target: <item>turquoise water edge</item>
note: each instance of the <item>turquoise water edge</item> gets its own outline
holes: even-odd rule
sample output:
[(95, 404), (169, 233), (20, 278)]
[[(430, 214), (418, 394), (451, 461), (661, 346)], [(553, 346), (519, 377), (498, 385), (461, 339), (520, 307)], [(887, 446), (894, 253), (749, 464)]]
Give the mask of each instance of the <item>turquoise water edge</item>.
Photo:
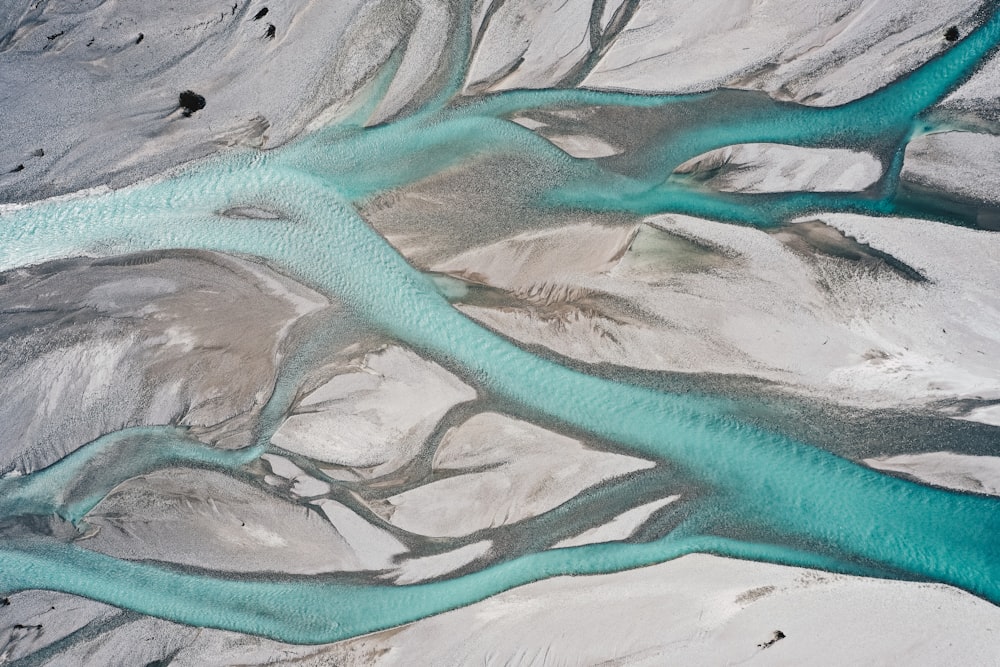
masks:
[[(5, 211), (0, 218), (0, 271), (76, 255), (106, 255), (169, 248), (203, 249), (252, 256), (346, 304), (365, 321), (520, 409), (674, 467), (707, 490), (679, 526), (656, 542), (603, 544), (526, 554), (465, 576), (412, 586), (346, 584), (318, 578), (237, 578), (114, 559), (63, 543), (35, 539), (0, 543), (0, 580), (7, 591), (41, 588), (68, 592), (181, 623), (229, 629), (299, 643), (323, 643), (386, 628), (479, 600), (520, 584), (563, 574), (604, 573), (661, 562), (695, 551), (848, 573), (949, 583), (1000, 605), (1000, 500), (928, 487), (881, 474), (803, 443), (740, 422), (728, 414), (725, 402), (691, 395), (672, 395), (588, 375), (527, 352), (466, 318), (359, 216), (355, 204), (485, 154), (527, 154), (561, 176), (560, 184), (531, 204), (540, 208), (682, 213), (768, 227), (815, 210), (891, 215), (899, 208), (894, 197), (900, 160), (893, 160), (875, 195), (728, 196), (707, 194), (664, 180), (676, 164), (708, 150), (734, 143), (767, 141), (799, 145), (859, 146), (878, 141), (900, 153), (911, 135), (929, 129), (924, 112), (965, 79), (1000, 40), (1000, 15), (993, 15), (981, 27), (920, 69), (876, 93), (838, 108), (810, 108), (772, 102), (719, 109), (713, 94), (655, 97), (573, 90), (515, 91), (455, 105), (447, 89), (409, 118), (367, 129), (351, 118), (274, 151), (234, 151), (175, 171), (163, 179), (104, 194), (48, 201)], [(266, 452), (270, 433), (262, 433), (256, 446), (236, 452), (213, 451), (174, 427), (147, 427), (108, 434), (48, 468), (26, 476), (0, 479), (0, 517), (54, 514), (76, 523), (115, 485), (138, 474), (182, 464), (236, 471)], [(541, 138), (505, 119), (517, 110), (594, 105), (657, 110), (679, 105), (706, 109), (703, 123), (663, 137), (635, 156), (627, 177), (596, 162), (572, 159)], [(279, 214), (275, 219), (236, 219), (220, 214), (235, 207), (255, 207)], [(115, 466), (100, 466), (113, 455)]]

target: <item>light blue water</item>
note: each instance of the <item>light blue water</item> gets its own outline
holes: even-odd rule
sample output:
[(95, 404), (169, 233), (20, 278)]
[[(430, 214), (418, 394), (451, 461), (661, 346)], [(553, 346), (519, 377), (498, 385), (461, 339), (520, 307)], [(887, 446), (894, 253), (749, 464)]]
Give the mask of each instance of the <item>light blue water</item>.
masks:
[[(764, 110), (705, 115), (705, 125), (659, 140), (637, 159), (641, 175), (626, 177), (568, 157), (535, 135), (498, 117), (515, 109), (571, 103), (646, 107), (706, 104), (712, 96), (653, 98), (572, 91), (509, 94), (465, 106), (442, 107), (448, 95), (438, 95), (416, 116), (367, 131), (349, 123), (325, 130), (277, 152), (228, 154), (175, 173), (169, 179), (101, 196), (39, 204), (3, 215), (0, 227), (0, 269), (83, 253), (106, 254), (164, 248), (196, 248), (253, 255), (345, 302), (363, 321), (465, 374), (494, 395), (526, 411), (668, 463), (708, 489), (687, 520), (663, 539), (645, 544), (616, 543), (529, 554), (457, 579), (416, 586), (351, 586), (319, 580), (254, 580), (186, 573), (152, 564), (120, 561), (63, 544), (32, 540), (0, 545), (0, 580), (7, 589), (44, 588), (66, 591), (185, 623), (225, 628), (299, 642), (325, 642), (395, 625), (471, 602), (513, 586), (557, 574), (606, 572), (657, 562), (698, 551), (848, 572), (946, 582), (1000, 604), (1000, 504), (992, 499), (937, 490), (876, 473), (799, 442), (745, 425), (728, 416), (721, 402), (661, 393), (590, 376), (529, 354), (464, 317), (357, 215), (352, 202), (433, 174), (479, 155), (518, 152), (543, 162), (563, 178), (563, 187), (542, 197), (536, 205), (634, 210), (673, 210), (756, 224), (769, 224), (814, 208), (891, 213), (892, 192), (877, 200), (796, 195), (764, 198), (710, 196), (664, 182), (674, 164), (702, 151), (737, 141), (769, 141), (814, 145), (904, 141), (925, 108), (953, 88), (1000, 38), (1000, 19), (996, 16), (945, 55), (884, 91), (842, 108), (817, 110), (769, 103)], [(235, 453), (213, 451), (166, 427), (110, 434), (47, 469), (26, 477), (0, 481), (2, 516), (57, 513), (75, 522), (118, 482), (140, 473), (183, 463), (234, 470), (262, 453), (263, 445)], [(282, 214), (279, 220), (228, 219), (217, 213), (236, 206), (258, 206)], [(295, 383), (285, 376), (268, 413), (272, 429)]]

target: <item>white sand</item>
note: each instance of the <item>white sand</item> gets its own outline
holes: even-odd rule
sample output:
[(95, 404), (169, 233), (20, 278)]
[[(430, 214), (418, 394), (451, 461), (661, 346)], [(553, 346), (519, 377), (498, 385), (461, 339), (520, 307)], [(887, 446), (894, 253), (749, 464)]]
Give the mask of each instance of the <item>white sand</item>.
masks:
[[(250, 426), (269, 397), (292, 327), (307, 315), (329, 305), (324, 297), (257, 264), (211, 253), (178, 253), (131, 266), (92, 266), (89, 260), (72, 261), (62, 270), (39, 281), (36, 270), (16, 270), (0, 288), (0, 310), (21, 313), (31, 327), (18, 327), (16, 318), (8, 318), (9, 334), (0, 341), (0, 373), (7, 380), (0, 389), (0, 421), (6, 428), (9, 443), (0, 459), (0, 470), (16, 469), (26, 473), (42, 467), (105, 433), (133, 425), (179, 424), (193, 427), (198, 438), (229, 448), (247, 445)], [(46, 320), (62, 324), (41, 328)]]
[(924, 482), (948, 488), (990, 495), (1000, 495), (1000, 457), (964, 455), (950, 452), (929, 452), (931, 453), (911, 454), (865, 459), (864, 463), (876, 469), (904, 473)]
[[(590, 362), (605, 362), (647, 369), (754, 376), (780, 384), (793, 391), (849, 405), (869, 407), (940, 407), (939, 400), (1000, 398), (1000, 238), (994, 234), (919, 220), (825, 214), (802, 219), (831, 225), (830, 238), (840, 238), (837, 229), (925, 274), (928, 282), (912, 282), (883, 264), (878, 270), (868, 264), (795, 249), (792, 237), (680, 215), (653, 216), (638, 230), (581, 225), (515, 237), (466, 252), (433, 268), (495, 286), (523, 300), (524, 308), (489, 308), (479, 305), (460, 306), (470, 315), (520, 341), (547, 346), (559, 353)], [(621, 301), (633, 304), (632, 308), (616, 308)]]
[(679, 499), (680, 495), (672, 495), (665, 498), (641, 505), (621, 514), (605, 524), (587, 530), (571, 538), (566, 539), (554, 544), (552, 548), (560, 548), (624, 540), (628, 538), (658, 510)]
[(330, 380), (305, 396), (272, 438), (272, 443), (286, 450), (328, 463), (359, 468), (377, 468), (372, 474), (387, 472), (400, 466), (414, 456), (441, 418), (453, 405), (476, 398), (476, 392), (436, 364), (424, 360), (409, 350), (395, 345), (369, 354), (341, 369)]
[(601, 481), (650, 467), (654, 464), (637, 458), (589, 449), (578, 441), (531, 424), (494, 413), (483, 413), (472, 418), (447, 434), (435, 454), (433, 465), (436, 470), (461, 472), (390, 497), (386, 502), (373, 505), (373, 510), (395, 526), (414, 533), (437, 537), (458, 537), (534, 517), (554, 508)]
[(995, 167), (1000, 157), (1000, 137), (992, 134), (954, 131), (921, 135), (911, 140), (906, 149), (902, 179), (927, 189), (952, 195), (964, 200), (994, 206), (1000, 205), (1000, 178)]
[(323, 514), (267, 493), (255, 487), (213, 471), (175, 468), (140, 476), (123, 483), (86, 515), (85, 520), (97, 532), (77, 541), (80, 546), (120, 558), (155, 560), (229, 572), (284, 572), (296, 574), (382, 569), (391, 566), (394, 557), (408, 550), (398, 540), (331, 499), (316, 502)]
[(870, 154), (842, 149), (806, 148), (778, 144), (752, 143), (733, 145), (714, 150), (686, 161), (674, 169), (674, 174), (698, 176), (702, 172), (713, 172), (710, 178), (698, 181), (702, 186), (725, 192), (763, 193), (776, 192), (847, 192), (864, 190), (880, 178), (882, 169), (880, 161)]
[[(991, 665), (1000, 650), (1000, 613), (996, 606), (944, 585), (905, 583), (826, 574), (810, 570), (692, 555), (665, 564), (617, 574), (585, 577), (562, 577), (524, 586), (479, 603), (394, 630), (344, 642), (298, 664), (319, 665), (331, 660), (344, 665), (589, 664), (678, 665), (845, 665), (850, 664)], [(786, 636), (765, 650), (757, 647), (782, 631)]]
[(640, 9), (582, 85), (593, 88), (650, 92), (692, 92), (723, 86), (734, 86), (766, 91), (775, 97), (824, 107), (841, 104), (874, 91), (911, 70), (945, 48), (944, 31), (956, 24), (965, 35), (973, 25), (973, 15), (981, 3), (970, 0), (949, 3), (867, 2), (848, 0), (833, 2), (787, 0), (763, 4), (749, 1), (713, 0), (694, 6), (680, 0), (669, 1), (640, 4)]
[(389, 574), (387, 578), (393, 579), (393, 584), (404, 585), (416, 583), (448, 574), (489, 553), (494, 545), (491, 540), (482, 540), (441, 554), (419, 558), (403, 560), (395, 570)]

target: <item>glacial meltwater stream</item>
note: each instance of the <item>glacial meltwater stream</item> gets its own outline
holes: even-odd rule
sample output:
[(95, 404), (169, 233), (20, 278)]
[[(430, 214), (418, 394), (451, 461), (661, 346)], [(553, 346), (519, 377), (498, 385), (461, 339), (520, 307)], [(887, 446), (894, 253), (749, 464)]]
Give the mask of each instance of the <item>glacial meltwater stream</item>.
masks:
[[(0, 543), (0, 580), (7, 591), (37, 588), (64, 591), (182, 623), (223, 628), (301, 643), (327, 642), (385, 628), (473, 602), (526, 582), (562, 574), (602, 573), (656, 563), (695, 551), (852, 573), (944, 582), (1000, 604), (1000, 501), (939, 490), (884, 475), (789, 438), (750, 427), (727, 415), (722, 401), (662, 393), (586, 375), (529, 353), (466, 318), (359, 216), (353, 204), (483, 154), (522, 153), (547, 165), (563, 184), (529, 203), (534, 206), (645, 212), (674, 211), (734, 222), (769, 225), (815, 210), (893, 214), (901, 151), (911, 134), (926, 129), (920, 114), (963, 81), (1000, 39), (1000, 16), (996, 15), (941, 56), (876, 94), (841, 107), (822, 110), (760, 100), (758, 94), (724, 93), (747, 104), (719, 104), (719, 93), (665, 98), (566, 90), (509, 93), (458, 102), (443, 94), (411, 117), (371, 129), (346, 121), (271, 152), (229, 152), (150, 182), (107, 194), (74, 197), (8, 209), (0, 217), (0, 269), (7, 270), (57, 258), (171, 248), (195, 248), (260, 257), (279, 270), (344, 302), (367, 322), (522, 410), (667, 463), (708, 489), (679, 526), (656, 542), (612, 543), (529, 553), (464, 576), (417, 586), (355, 585), (306, 578), (235, 578), (116, 559), (53, 540), (35, 539)], [(176, 428), (138, 428), (106, 436), (46, 469), (21, 477), (0, 479), (0, 511), (5, 517), (58, 514), (75, 522), (117, 484), (140, 473), (185, 464), (233, 471), (266, 451), (268, 432), (253, 449), (224, 453), (197, 443)], [(664, 182), (671, 169), (685, 159), (726, 144), (761, 141), (846, 147), (876, 143), (894, 153), (878, 197), (795, 195), (763, 197), (712, 195)], [(662, 109), (687, 105), (700, 122), (659, 137), (618, 174), (606, 163), (572, 159), (533, 133), (505, 119), (518, 110), (573, 106)], [(263, 209), (278, 215), (264, 219), (228, 218), (223, 212), (238, 207)]]

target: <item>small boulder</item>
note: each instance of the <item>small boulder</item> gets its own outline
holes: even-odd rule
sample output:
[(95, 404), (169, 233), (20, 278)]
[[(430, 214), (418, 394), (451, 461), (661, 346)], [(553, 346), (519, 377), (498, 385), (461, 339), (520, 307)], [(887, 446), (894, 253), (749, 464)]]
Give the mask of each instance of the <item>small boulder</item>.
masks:
[(184, 110), (183, 115), (188, 118), (195, 112), (202, 109), (206, 106), (206, 101), (204, 97), (190, 90), (186, 90), (179, 94), (179, 106)]
[(946, 31), (944, 36), (946, 41), (951, 42), (957, 41), (960, 35), (957, 26), (950, 26)]
[(760, 649), (766, 649), (783, 639), (787, 636), (780, 630), (775, 630), (770, 640), (758, 644), (757, 647)]

